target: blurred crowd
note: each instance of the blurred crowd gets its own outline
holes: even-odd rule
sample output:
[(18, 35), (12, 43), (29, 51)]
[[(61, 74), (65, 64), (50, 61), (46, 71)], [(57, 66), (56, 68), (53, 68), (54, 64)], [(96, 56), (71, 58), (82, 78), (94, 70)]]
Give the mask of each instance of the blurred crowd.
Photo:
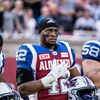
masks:
[(59, 28), (59, 33), (62, 34), (73, 34), (73, 31), (76, 30), (96, 31), (100, 32), (100, 0), (0, 0), (0, 34), (2, 34), (4, 38), (5, 39), (9, 38), (18, 39), (34, 39), (38, 34), (37, 25), (39, 21), (48, 16), (53, 18), (58, 22)]

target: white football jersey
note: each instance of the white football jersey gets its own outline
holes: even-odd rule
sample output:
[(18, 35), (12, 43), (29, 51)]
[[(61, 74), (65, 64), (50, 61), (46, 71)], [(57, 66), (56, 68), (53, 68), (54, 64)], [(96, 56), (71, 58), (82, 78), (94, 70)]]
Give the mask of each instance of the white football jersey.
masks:
[(1, 73), (3, 68), (5, 64), (5, 60), (4, 53), (2, 51), (0, 54), (0, 73)]

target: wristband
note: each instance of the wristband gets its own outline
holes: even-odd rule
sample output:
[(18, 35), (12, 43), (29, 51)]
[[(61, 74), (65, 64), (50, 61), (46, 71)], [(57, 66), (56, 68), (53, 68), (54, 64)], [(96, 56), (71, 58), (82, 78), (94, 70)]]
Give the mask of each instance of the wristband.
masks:
[(53, 76), (54, 75), (48, 75), (46, 76), (41, 79), (41, 81), (45, 88), (45, 86), (46, 86), (55, 80)]

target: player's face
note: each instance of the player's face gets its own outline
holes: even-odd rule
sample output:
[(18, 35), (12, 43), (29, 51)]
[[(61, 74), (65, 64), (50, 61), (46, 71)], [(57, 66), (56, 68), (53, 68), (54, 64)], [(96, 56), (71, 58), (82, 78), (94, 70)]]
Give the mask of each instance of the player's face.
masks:
[(54, 27), (50, 27), (45, 29), (41, 32), (40, 36), (41, 40), (41, 43), (46, 46), (51, 46), (55, 45), (55, 44), (57, 40), (58, 34), (58, 29)]

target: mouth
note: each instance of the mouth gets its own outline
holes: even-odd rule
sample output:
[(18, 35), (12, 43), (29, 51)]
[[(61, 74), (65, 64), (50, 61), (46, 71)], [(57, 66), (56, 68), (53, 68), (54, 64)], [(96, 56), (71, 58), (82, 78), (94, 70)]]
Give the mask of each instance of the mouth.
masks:
[(54, 42), (58, 39), (51, 38), (53, 39), (49, 39), (49, 41)]

